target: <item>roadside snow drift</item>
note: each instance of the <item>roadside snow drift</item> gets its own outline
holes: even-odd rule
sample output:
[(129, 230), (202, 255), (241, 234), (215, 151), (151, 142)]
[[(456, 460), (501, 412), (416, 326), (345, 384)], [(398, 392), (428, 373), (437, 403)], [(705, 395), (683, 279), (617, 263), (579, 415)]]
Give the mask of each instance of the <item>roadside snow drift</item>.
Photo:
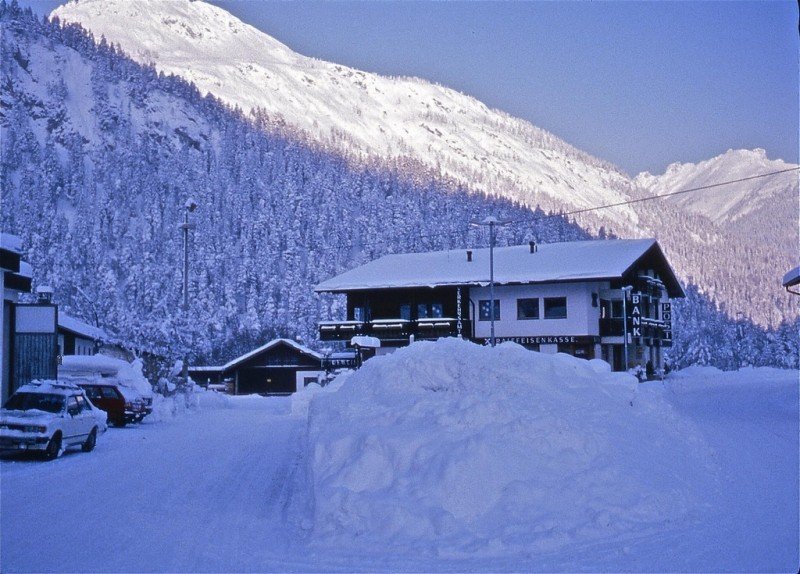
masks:
[(716, 470), (703, 461), (708, 451), (695, 431), (673, 413), (658, 384), (645, 387), (628, 374), (611, 373), (602, 361), (585, 361), (566, 355), (544, 355), (513, 344), (503, 344), (493, 349), (454, 339), (418, 343), (387, 356), (373, 358), (332, 392), (316, 392), (309, 410), (309, 461), (314, 499), (314, 534), (317, 539), (384, 549), (390, 544), (443, 555), (463, 555), (556, 550), (563, 545), (662, 529), (664, 525), (702, 511), (700, 490), (714, 483)]

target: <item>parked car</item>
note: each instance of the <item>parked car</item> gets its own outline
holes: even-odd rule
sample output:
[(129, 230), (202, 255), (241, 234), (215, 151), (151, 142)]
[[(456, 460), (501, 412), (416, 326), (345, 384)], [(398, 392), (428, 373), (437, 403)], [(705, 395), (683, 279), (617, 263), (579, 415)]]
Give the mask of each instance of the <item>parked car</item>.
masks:
[[(101, 355), (79, 355), (75, 356), (65, 356), (58, 368), (58, 379), (70, 381), (83, 385), (92, 383), (116, 385), (123, 394), (129, 390), (131, 407), (138, 411), (134, 418), (139, 420), (153, 411), (153, 395), (152, 388), (141, 372), (141, 362), (130, 363), (126, 361), (112, 357)], [(143, 404), (144, 414), (139, 413), (139, 403)]]
[(128, 397), (122, 387), (115, 384), (98, 381), (84, 381), (76, 380), (77, 385), (85, 391), (90, 401), (97, 407), (105, 411), (108, 415), (108, 422), (115, 426), (122, 427), (129, 423), (139, 422), (146, 415), (144, 404), (133, 393)]
[[(125, 398), (126, 402), (126, 412), (131, 412), (132, 422), (138, 423), (149, 413), (144, 398), (134, 389), (120, 385), (118, 388)], [(151, 408), (149, 412), (153, 412)]]
[(80, 446), (85, 453), (95, 449), (97, 437), (107, 429), (106, 414), (94, 407), (79, 386), (53, 381), (42, 381), (22, 386), (10, 397), (0, 412), (0, 451), (41, 451), (46, 459), (51, 460), (58, 457), (70, 446)]

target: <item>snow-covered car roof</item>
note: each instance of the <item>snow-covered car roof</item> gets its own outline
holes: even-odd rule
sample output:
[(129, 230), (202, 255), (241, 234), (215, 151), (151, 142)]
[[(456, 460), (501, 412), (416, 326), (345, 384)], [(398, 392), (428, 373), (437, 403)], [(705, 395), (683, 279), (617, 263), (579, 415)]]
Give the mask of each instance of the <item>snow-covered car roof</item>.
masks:
[(94, 355), (82, 355), (64, 356), (61, 364), (58, 368), (58, 378), (84, 379), (88, 383), (102, 383), (104, 378), (109, 378), (106, 384), (116, 384), (134, 388), (140, 395), (150, 396), (152, 392), (150, 384), (143, 375), (141, 361), (128, 362), (124, 360), (100, 354)]
[(94, 374), (115, 375), (122, 369), (131, 366), (126, 361), (100, 354), (94, 355), (67, 355), (62, 358), (62, 363), (59, 367), (59, 371), (64, 373), (75, 374), (91, 373)]
[(51, 394), (73, 395), (77, 391), (82, 392), (82, 389), (74, 383), (48, 380), (46, 381), (36, 381), (19, 387), (15, 392)]
[(117, 387), (123, 396), (127, 400), (137, 400), (141, 399), (141, 395), (134, 389), (120, 385), (117, 385)]

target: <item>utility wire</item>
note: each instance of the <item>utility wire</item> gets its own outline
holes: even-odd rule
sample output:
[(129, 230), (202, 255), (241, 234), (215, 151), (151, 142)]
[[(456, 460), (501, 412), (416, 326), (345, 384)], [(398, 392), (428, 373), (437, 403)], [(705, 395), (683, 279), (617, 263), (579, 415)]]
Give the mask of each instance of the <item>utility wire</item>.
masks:
[[(553, 217), (565, 217), (595, 211), (649, 201), (682, 194), (701, 191), (723, 186), (772, 176), (800, 170), (800, 166), (767, 173), (691, 188), (633, 199), (615, 203), (563, 212), (555, 212), (547, 214), (533, 214), (529, 217), (503, 222), (513, 225), (523, 223), (528, 223)], [(409, 239), (421, 239), (451, 237), (456, 236), (457, 232), (448, 233), (437, 233), (413, 235), (409, 235)], [(365, 247), (377, 244), (369, 242), (359, 242), (357, 246), (351, 243), (335, 246), (339, 248)], [(469, 226), (466, 233), (470, 231)]]
[[(710, 189), (713, 188), (757, 179), (794, 171), (797, 171), (800, 167), (795, 167), (763, 174), (736, 179), (698, 187), (644, 197), (611, 204), (575, 210), (567, 212), (557, 213), (557, 215), (566, 216), (626, 205), (682, 194)], [(526, 220), (516, 220), (520, 222)]]

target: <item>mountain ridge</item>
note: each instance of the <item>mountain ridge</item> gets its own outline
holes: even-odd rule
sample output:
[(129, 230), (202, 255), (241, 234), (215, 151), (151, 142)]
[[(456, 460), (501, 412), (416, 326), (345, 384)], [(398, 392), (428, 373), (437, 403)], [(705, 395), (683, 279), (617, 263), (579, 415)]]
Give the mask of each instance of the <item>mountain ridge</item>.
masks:
[[(272, 90), (253, 114), (278, 130), (296, 135), (369, 165), (375, 163), (395, 168), (422, 181), (433, 178), (469, 192), (479, 192), (554, 212), (567, 212), (642, 199), (661, 191), (674, 191), (683, 182), (661, 176), (632, 178), (615, 166), (579, 150), (550, 133), (457, 92), (418, 78), (387, 78), (296, 54), (283, 44), (216, 7), (198, 1), (178, 0), (156, 3), (84, 0), (68, 3), (52, 13), (63, 21), (74, 21), (164, 72), (175, 73), (231, 105), (247, 108), (245, 96), (255, 84)], [(625, 205), (574, 215), (576, 221), (591, 232), (610, 231), (619, 236), (659, 238), (682, 276), (696, 281), (731, 312), (740, 310), (763, 324), (773, 324), (777, 317), (795, 316), (799, 310), (770, 280), (794, 264), (795, 231), (791, 225), (763, 225), (770, 214), (782, 221), (792, 217), (792, 209), (753, 208), (753, 230), (711, 219), (712, 213), (692, 209), (673, 200)], [(272, 48), (265, 60), (253, 50), (244, 36)], [(796, 180), (780, 192), (782, 200), (796, 194)], [(238, 49), (233, 57), (224, 38), (234, 37)], [(748, 257), (752, 260), (747, 271), (738, 262)], [(214, 50), (205, 50), (204, 37)], [(738, 192), (747, 197), (750, 188)], [(692, 194), (679, 196), (686, 202)], [(719, 268), (708, 269), (711, 261)]]
[[(349, 162), (273, 130), (261, 117), (247, 118), (180, 79), (133, 62), (106, 41), (97, 42), (79, 26), (62, 27), (0, 0), (0, 180), (2, 229), (20, 235), (37, 284), (53, 285), (59, 305), (72, 315), (106, 327), (120, 343), (133, 350), (174, 358), (193, 353), (193, 360), (220, 364), (277, 336), (315, 340), (317, 321), (343, 316), (342, 298), (313, 295), (314, 284), (385, 254), (487, 246), (488, 232), (467, 225), (487, 215), (526, 223), (497, 229), (497, 245), (589, 239), (586, 231), (562, 218), (431, 180), (411, 181), (375, 164), (355, 170)], [(679, 324), (671, 357), (676, 366), (697, 363), (729, 368), (744, 364), (796, 367), (796, 322), (767, 332), (748, 321), (727, 319), (707, 295), (687, 284), (687, 299), (674, 302)], [(190, 196), (198, 203), (191, 248), (189, 312), (180, 312), (182, 251), (178, 222), (183, 220), (183, 205)], [(720, 242), (718, 234), (697, 229), (715, 259), (720, 247), (731, 249), (734, 257), (762, 259), (760, 246)], [(662, 241), (678, 246), (667, 257), (674, 263), (699, 257), (667, 233)], [(643, 219), (707, 219), (647, 208), (641, 211)], [(738, 287), (724, 275), (707, 276), (704, 292), (713, 294), (714, 285)], [(755, 286), (765, 285), (758, 266), (751, 266)], [(743, 285), (739, 298), (751, 297), (750, 285)]]

